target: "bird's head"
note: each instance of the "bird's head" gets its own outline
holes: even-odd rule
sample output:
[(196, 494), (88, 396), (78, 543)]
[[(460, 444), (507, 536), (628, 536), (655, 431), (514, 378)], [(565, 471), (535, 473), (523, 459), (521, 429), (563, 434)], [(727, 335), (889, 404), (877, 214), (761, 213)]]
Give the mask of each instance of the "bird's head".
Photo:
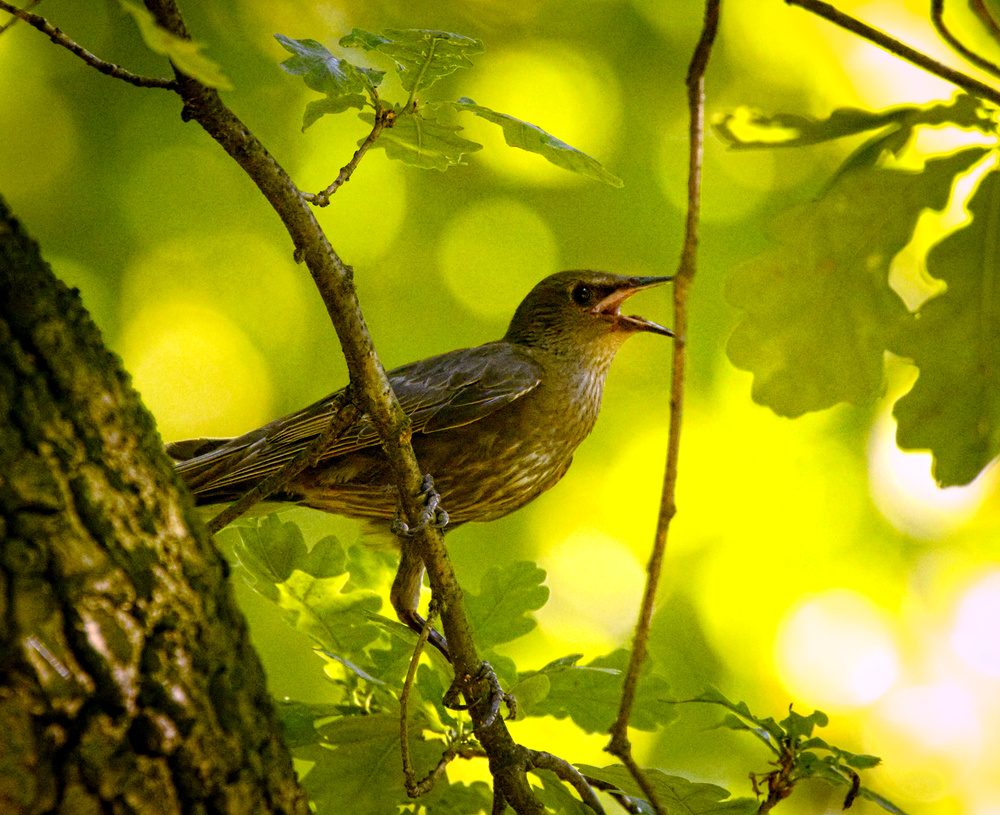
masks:
[(613, 356), (624, 340), (635, 333), (644, 332), (673, 336), (671, 330), (640, 317), (621, 314), (620, 308), (626, 299), (640, 290), (669, 281), (671, 277), (629, 277), (600, 271), (576, 270), (557, 273), (545, 278), (532, 289), (517, 308), (504, 338), (508, 342), (576, 355), (587, 348), (592, 353)]

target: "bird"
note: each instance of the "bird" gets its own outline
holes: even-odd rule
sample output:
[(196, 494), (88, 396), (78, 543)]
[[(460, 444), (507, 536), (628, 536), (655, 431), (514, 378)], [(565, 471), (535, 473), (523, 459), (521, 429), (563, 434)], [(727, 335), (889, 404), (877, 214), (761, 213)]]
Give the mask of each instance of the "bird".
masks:
[[(670, 276), (628, 276), (594, 270), (570, 270), (546, 276), (520, 302), (502, 339), (433, 356), (389, 371), (388, 380), (411, 425), (411, 442), (421, 470), (430, 476), (425, 482), (428, 503), (443, 510), (426, 516), (451, 530), (464, 523), (491, 521), (519, 509), (555, 485), (566, 474), (576, 449), (596, 424), (609, 367), (623, 342), (639, 332), (673, 337), (672, 330), (641, 317), (621, 314), (621, 304), (635, 293), (671, 281)], [(233, 502), (314, 442), (343, 403), (340, 391), (239, 437), (183, 440), (165, 446), (198, 506)], [(399, 530), (397, 489), (369, 416), (361, 414), (308, 467), (267, 500), (295, 504), (366, 521)], [(404, 545), (390, 598), (399, 620), (419, 632), (425, 623), (417, 610), (424, 569), (419, 557)], [(447, 642), (434, 630), (430, 641), (448, 658)]]

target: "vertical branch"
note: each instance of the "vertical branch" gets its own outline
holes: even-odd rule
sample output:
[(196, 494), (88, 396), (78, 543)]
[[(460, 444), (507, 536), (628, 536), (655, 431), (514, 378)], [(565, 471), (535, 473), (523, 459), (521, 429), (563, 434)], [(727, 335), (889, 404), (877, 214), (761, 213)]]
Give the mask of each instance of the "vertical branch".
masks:
[(634, 637), (632, 653), (626, 674), (618, 716), (611, 730), (611, 739), (606, 749), (621, 760), (629, 769), (658, 814), (666, 811), (656, 799), (653, 788), (632, 757), (627, 732), (640, 672), (647, 652), (653, 605), (657, 592), (670, 522), (676, 513), (675, 492), (677, 477), (686, 362), (687, 300), (696, 269), (700, 204), (704, 125), (704, 76), (719, 23), (721, 0), (706, 0), (703, 30), (691, 61), (686, 79), (690, 119), (689, 132), (688, 196), (685, 238), (674, 286), (675, 334), (670, 405), (670, 431), (665, 474), (654, 546), (647, 568), (647, 582)]

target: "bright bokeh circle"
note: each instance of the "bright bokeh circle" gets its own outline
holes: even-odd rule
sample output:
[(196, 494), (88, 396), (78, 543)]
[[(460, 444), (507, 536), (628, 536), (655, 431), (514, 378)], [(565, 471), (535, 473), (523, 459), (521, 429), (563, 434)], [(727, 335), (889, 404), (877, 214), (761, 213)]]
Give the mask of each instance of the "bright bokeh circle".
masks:
[(496, 320), (508, 321), (517, 306), (531, 288), (545, 276), (556, 271), (558, 266), (558, 248), (552, 230), (539, 213), (524, 204), (509, 198), (493, 198), (471, 205), (458, 212), (446, 225), (437, 249), (438, 264), (451, 293), (473, 313)]
[(958, 604), (950, 642), (958, 656), (970, 667), (981, 674), (991, 677), (1000, 677), (1000, 570), (995, 570), (982, 577), (965, 592)]
[(792, 695), (818, 707), (850, 708), (868, 704), (881, 697), (893, 683), (898, 673), (898, 657), (887, 614), (861, 593), (844, 589), (833, 589), (803, 599), (788, 611), (778, 627), (774, 645), (775, 668), (780, 679)]
[[(621, 96), (615, 72), (593, 52), (585, 55), (560, 42), (537, 41), (522, 48), (488, 53), (477, 60), (477, 70), (465, 94), (479, 104), (537, 126), (571, 146), (593, 157), (606, 166), (613, 157), (615, 139), (621, 120)], [(458, 121), (467, 128), (470, 139), (483, 141), (486, 149), (476, 154), (475, 161), (483, 161), (493, 169), (524, 183), (554, 185), (592, 182), (579, 175), (557, 167), (536, 154), (506, 146), (500, 128), (467, 115)]]
[(125, 326), (117, 348), (145, 404), (155, 416), (162, 437), (167, 441), (196, 436), (229, 436), (248, 431), (272, 418), (273, 391), (268, 370), (261, 354), (234, 322), (215, 310), (191, 302), (174, 301), (149, 305), (133, 316)]

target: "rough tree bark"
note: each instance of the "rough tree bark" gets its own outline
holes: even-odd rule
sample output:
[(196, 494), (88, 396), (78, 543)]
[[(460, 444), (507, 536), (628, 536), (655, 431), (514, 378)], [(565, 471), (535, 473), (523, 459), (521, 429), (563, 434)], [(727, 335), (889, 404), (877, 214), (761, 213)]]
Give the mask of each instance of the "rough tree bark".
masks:
[(77, 296), (54, 277), (18, 223), (0, 199), (0, 812), (5, 813), (307, 813), (259, 663), (226, 579), (227, 569), (177, 482), (150, 417), (117, 360), (106, 348)]

